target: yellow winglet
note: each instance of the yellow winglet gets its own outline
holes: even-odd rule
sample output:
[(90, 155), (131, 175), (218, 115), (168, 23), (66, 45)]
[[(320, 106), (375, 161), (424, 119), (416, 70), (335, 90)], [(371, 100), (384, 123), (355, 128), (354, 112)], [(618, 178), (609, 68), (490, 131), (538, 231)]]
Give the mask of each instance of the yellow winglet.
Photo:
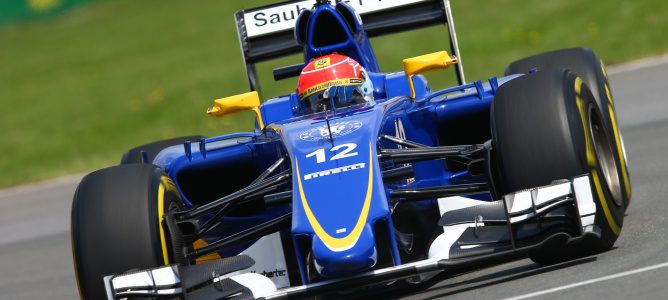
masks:
[(415, 100), (415, 91), (413, 81), (413, 76), (419, 74), (430, 71), (447, 68), (452, 65), (457, 64), (459, 58), (449, 55), (447, 51), (441, 51), (410, 58), (408, 58), (403, 60), (404, 71), (409, 79), (409, 84), (411, 91), (411, 98)]
[(260, 128), (263, 129), (264, 127), (263, 121), (259, 107), (260, 107), (260, 98), (256, 90), (251, 92), (237, 95), (215, 100), (213, 106), (207, 109), (207, 114), (211, 116), (222, 116), (243, 111), (251, 110), (255, 112)]
[(222, 110), (219, 106), (214, 106), (207, 109), (207, 114), (211, 116), (218, 116)]

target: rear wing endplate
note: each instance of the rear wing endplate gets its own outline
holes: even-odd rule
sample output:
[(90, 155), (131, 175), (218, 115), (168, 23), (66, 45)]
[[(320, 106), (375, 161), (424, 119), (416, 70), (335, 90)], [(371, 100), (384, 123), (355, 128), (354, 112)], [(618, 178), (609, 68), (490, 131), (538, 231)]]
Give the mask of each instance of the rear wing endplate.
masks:
[[(293, 31), (297, 17), (302, 10), (312, 9), (316, 0), (299, 0), (283, 2), (267, 6), (240, 11), (235, 14), (235, 18), (240, 45), (251, 90), (259, 90), (259, 84), (255, 68), (255, 64), (289, 55), (303, 52), (302, 47), (297, 44)], [(456, 66), (456, 74), (460, 84), (465, 84), (465, 79), (449, 0), (344, 0), (347, 4), (351, 5), (360, 15), (364, 25), (364, 29), (369, 37), (381, 36), (441, 24), (447, 25), (450, 39), (450, 52), (459, 58), (459, 62)]]

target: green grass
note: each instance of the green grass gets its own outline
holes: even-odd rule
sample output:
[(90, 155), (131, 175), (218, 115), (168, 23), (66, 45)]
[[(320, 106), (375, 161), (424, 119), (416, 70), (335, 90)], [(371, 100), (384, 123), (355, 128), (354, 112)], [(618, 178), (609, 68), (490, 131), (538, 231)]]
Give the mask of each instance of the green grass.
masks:
[[(178, 1), (117, 0), (96, 2), (49, 19), (0, 28), (0, 173), (0, 186), (8, 186), (68, 174), (87, 171), (117, 163), (122, 153), (133, 146), (154, 140), (189, 134), (217, 135), (251, 128), (251, 114), (247, 113), (218, 120), (207, 118), (204, 113), (212, 99), (248, 91), (232, 16), (237, 9), (258, 6), (271, 1), (222, 1), (218, 0)], [(662, 33), (668, 32), (668, 1), (622, 1), (594, 0), (531, 1), (527, 0), (476, 1), (454, 0), (453, 5), (461, 49), (468, 80), (500, 75), (508, 63), (532, 53), (571, 46), (591, 46), (609, 64), (668, 51), (668, 41)], [(447, 39), (443, 28), (431, 29), (373, 40), (383, 70), (399, 70), (401, 58), (446, 48)], [(264, 84), (263, 97), (294, 90), (295, 80)], [(263, 82), (269, 82), (270, 68), (298, 61), (299, 57), (291, 57), (260, 66)], [(453, 80), (440, 73), (429, 77), (435, 87), (443, 87)]]

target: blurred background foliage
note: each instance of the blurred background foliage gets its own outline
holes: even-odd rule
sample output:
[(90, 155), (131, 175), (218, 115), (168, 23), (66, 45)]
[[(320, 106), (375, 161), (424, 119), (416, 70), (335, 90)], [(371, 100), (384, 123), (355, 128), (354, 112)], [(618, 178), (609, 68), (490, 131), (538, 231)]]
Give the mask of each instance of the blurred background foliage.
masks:
[(4, 0), (0, 2), (0, 25), (14, 22), (37, 19), (51, 16), (74, 7), (95, 0)]
[[(259, 6), (277, 1), (165, 0), (161, 1), (139, 0), (3, 0), (0, 5), (0, 149), (0, 187), (95, 169), (118, 163), (123, 152), (134, 146), (155, 140), (190, 134), (217, 135), (243, 130), (252, 130), (252, 114), (246, 113), (221, 119), (206, 118), (204, 111), (213, 99), (248, 91), (232, 14), (241, 9)], [(452, 0), (462, 57), (469, 81), (502, 75), (506, 65), (512, 61), (538, 52), (567, 47), (583, 46), (592, 48), (609, 64), (665, 53), (668, 49), (668, 1), (578, 0), (543, 1), (517, 0)], [(401, 59), (447, 48), (447, 34), (442, 26), (418, 31), (371, 40), (384, 71), (395, 71), (401, 69)], [(301, 57), (293, 56), (260, 65), (263, 98), (291, 92), (295, 86), (295, 79), (272, 83), (270, 69), (298, 62)], [(432, 87), (441, 88), (455, 83), (451, 72), (428, 75)], [(9, 7), (10, 2), (21, 3), (21, 9)], [(30, 10), (18, 18), (20, 9)]]

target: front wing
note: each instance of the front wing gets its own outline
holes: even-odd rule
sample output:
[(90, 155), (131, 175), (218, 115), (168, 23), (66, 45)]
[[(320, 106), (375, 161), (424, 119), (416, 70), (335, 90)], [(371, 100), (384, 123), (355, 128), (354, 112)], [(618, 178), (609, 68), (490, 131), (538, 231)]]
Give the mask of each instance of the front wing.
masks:
[[(409, 278), (445, 270), (455, 272), (488, 266), (519, 258), (533, 252), (551, 248), (591, 236), (600, 237), (600, 230), (594, 223), (596, 208), (588, 174), (544, 186), (508, 194), (501, 200), (487, 204), (464, 208), (447, 212), (438, 224), (446, 228), (444, 235), (452, 234), (448, 227), (465, 225), (466, 229), (456, 231), (459, 236), (443, 236), (438, 238), (453, 240), (444, 246), (435, 241), (432, 247), (436, 255), (428, 259), (396, 266), (369, 271), (347, 277), (327, 280), (307, 285), (278, 289), (270, 279), (257, 273), (242, 273), (255, 263), (250, 257), (243, 255), (231, 257), (208, 263), (190, 266), (179, 266), (175, 265), (105, 277), (108, 299), (117, 299), (129, 297), (169, 297), (189, 299), (282, 299), (311, 296)], [(573, 218), (578, 230), (566, 230), (534, 235), (529, 240), (523, 237), (526, 226), (537, 219), (560, 208), (571, 205), (578, 214)], [(499, 220), (499, 211), (494, 208), (503, 208), (501, 213), (506, 219)], [(507, 228), (505, 233), (498, 231), (499, 226)]]

